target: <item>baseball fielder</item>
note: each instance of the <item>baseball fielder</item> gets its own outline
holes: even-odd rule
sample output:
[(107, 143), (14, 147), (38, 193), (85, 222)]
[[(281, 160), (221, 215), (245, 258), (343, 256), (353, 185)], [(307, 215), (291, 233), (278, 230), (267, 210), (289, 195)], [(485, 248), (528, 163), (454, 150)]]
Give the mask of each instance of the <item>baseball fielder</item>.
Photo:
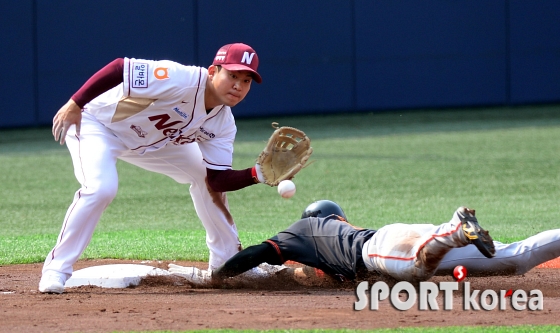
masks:
[(63, 293), (65, 281), (72, 275), (72, 267), (85, 249), (103, 212), (116, 195), (118, 184), (116, 164), (118, 158), (147, 170), (166, 175), (182, 184), (190, 184), (190, 192), (196, 211), (206, 230), (206, 242), (210, 252), (209, 269), (218, 267), (241, 249), (236, 226), (230, 213), (225, 192), (237, 190), (263, 181), (259, 166), (241, 170), (232, 170), (233, 144), (237, 130), (231, 108), (243, 100), (249, 91), (253, 80), (260, 84), (262, 80), (257, 71), (259, 59), (254, 49), (245, 44), (235, 43), (220, 47), (209, 69), (184, 65), (166, 60), (158, 61), (119, 57), (91, 77), (54, 116), (52, 130), (54, 138), (67, 146), (72, 158), (75, 176), (81, 185), (68, 209), (56, 244), (47, 256), (43, 268), (38, 290), (49, 293)]
[(465, 266), (470, 275), (493, 275), (522, 274), (541, 263), (560, 256), (560, 230), (550, 230), (513, 244), (494, 242), (487, 232), (479, 226), (474, 210), (463, 207), (458, 208), (450, 221), (441, 225), (423, 224), (391, 224), (375, 230), (357, 228), (349, 224), (343, 211), (336, 203), (328, 200), (320, 200), (307, 207), (303, 213), (302, 218), (284, 231), (258, 245), (248, 247), (235, 255), (223, 265), (212, 272), (170, 264), (169, 272), (185, 278), (194, 284), (206, 284), (217, 283), (226, 278), (238, 275), (264, 262), (276, 265), (292, 260), (307, 265), (303, 268), (283, 269), (295, 280), (306, 285), (319, 285), (327, 280), (342, 281), (365, 279), (371, 274), (379, 274), (399, 280), (414, 282), (427, 280), (435, 274), (449, 274), (457, 264)]

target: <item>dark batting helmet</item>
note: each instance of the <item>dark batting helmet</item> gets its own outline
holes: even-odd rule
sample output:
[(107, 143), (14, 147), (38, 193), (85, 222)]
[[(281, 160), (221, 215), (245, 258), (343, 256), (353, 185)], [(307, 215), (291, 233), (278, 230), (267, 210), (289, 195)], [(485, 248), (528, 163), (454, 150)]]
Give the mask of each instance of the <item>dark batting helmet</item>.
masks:
[(314, 202), (305, 208), (302, 214), (302, 218), (313, 217), (325, 217), (333, 214), (341, 217), (347, 220), (344, 212), (340, 206), (336, 203), (332, 201), (328, 200), (320, 200)]

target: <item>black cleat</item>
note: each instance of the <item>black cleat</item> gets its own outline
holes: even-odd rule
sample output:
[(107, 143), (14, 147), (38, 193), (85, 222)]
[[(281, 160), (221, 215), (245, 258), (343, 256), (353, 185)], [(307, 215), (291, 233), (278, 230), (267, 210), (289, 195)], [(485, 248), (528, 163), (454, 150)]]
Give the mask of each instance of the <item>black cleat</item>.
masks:
[(491, 237), (487, 231), (480, 227), (477, 220), (475, 216), (475, 210), (464, 207), (460, 207), (456, 212), (462, 223), (462, 229), (465, 235), (471, 244), (475, 245), (480, 252), (487, 258), (491, 258), (495, 256), (495, 249), (492, 237)]

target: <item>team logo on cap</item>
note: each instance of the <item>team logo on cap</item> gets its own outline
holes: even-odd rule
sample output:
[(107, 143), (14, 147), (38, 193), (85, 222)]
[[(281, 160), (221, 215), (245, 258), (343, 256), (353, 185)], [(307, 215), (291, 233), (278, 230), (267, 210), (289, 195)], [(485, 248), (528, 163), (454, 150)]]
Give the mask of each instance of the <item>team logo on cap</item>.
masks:
[(255, 54), (256, 53), (250, 53), (246, 51), (245, 51), (241, 60), (241, 63), (245, 63), (249, 65), (250, 65)]

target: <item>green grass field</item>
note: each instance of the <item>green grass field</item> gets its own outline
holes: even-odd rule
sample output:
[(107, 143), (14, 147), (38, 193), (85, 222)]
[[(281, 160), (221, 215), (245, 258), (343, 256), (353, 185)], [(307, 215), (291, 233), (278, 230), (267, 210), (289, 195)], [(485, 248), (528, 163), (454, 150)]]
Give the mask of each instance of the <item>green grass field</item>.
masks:
[[(544, 230), (558, 228), (558, 215), (560, 147), (560, 105), (530, 107), (370, 113), (248, 119), (238, 119), (238, 135), (235, 146), (234, 169), (251, 167), (272, 131), (271, 121), (300, 128), (311, 138), (314, 151), (311, 164), (300, 172), (294, 180), (297, 186), (297, 194), (291, 199), (282, 199), (272, 187), (258, 185), (227, 194), (244, 246), (255, 244), (283, 229), (298, 219), (307, 204), (319, 199), (328, 199), (339, 202), (354, 225), (376, 229), (392, 222), (421, 223), (439, 223), (448, 221), (457, 206), (466, 205), (476, 209), (479, 220), (495, 239), (504, 242), (519, 240)], [(0, 265), (42, 262), (54, 244), (67, 208), (78, 186), (68, 151), (53, 140), (49, 128), (34, 129), (13, 129), (0, 131)], [(160, 260), (208, 260), (204, 230), (195, 213), (187, 186), (177, 184), (167, 177), (145, 171), (119, 162), (119, 193), (102, 218), (83, 258), (110, 258)]]

